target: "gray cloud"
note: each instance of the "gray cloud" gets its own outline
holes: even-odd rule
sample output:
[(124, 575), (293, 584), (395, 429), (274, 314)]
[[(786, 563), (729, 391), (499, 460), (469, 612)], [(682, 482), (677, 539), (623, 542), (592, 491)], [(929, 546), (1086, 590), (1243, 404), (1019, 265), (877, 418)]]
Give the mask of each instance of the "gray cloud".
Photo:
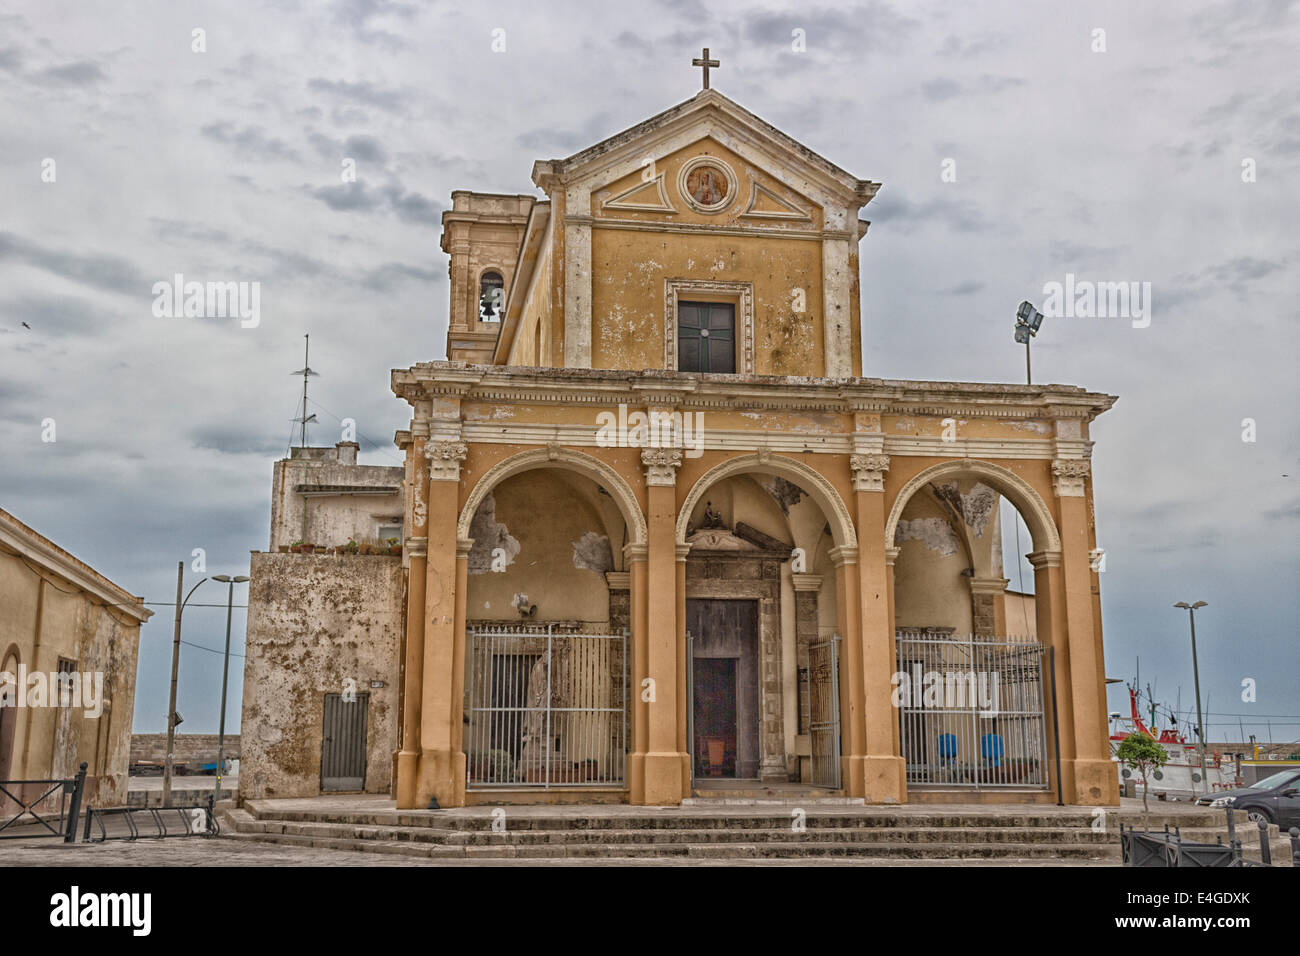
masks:
[(9, 261), (21, 263), (40, 269), (68, 280), (100, 290), (135, 295), (145, 295), (152, 283), (129, 262), (117, 256), (99, 255), (86, 255), (50, 248), (40, 243), (6, 232), (0, 232), (0, 262)]
[(97, 64), (87, 61), (79, 61), (45, 69), (37, 74), (37, 79), (45, 83), (63, 86), (88, 86), (99, 82), (105, 79), (106, 75)]
[(255, 158), (275, 158), (291, 160), (298, 160), (298, 153), (280, 138), (267, 135), (265, 131), (258, 127), (246, 126), (242, 129), (236, 129), (234, 124), (227, 122), (220, 122), (203, 126), (201, 130), (203, 135), (231, 147), (241, 153), (248, 154)]

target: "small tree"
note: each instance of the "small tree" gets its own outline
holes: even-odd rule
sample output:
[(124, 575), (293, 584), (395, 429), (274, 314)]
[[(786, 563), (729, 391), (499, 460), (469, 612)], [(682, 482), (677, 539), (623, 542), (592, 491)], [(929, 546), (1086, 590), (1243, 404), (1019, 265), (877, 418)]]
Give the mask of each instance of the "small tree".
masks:
[(1149, 773), (1165, 765), (1168, 760), (1168, 753), (1158, 742), (1146, 735), (1135, 731), (1127, 736), (1118, 746), (1116, 756), (1123, 764), (1140, 773), (1143, 780), (1144, 827), (1149, 831), (1149, 815), (1147, 778)]

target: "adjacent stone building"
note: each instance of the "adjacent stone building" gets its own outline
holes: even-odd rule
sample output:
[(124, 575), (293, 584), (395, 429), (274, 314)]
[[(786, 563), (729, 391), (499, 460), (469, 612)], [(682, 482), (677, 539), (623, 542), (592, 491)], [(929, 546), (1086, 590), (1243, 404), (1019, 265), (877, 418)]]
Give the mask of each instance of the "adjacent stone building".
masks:
[[(143, 602), (7, 512), (0, 510), (0, 780), (66, 779), (75, 776), (82, 761), (87, 764), (86, 797), (89, 806), (120, 806), (126, 803), (140, 625), (154, 615)], [(9, 802), (0, 794), (0, 814)]]

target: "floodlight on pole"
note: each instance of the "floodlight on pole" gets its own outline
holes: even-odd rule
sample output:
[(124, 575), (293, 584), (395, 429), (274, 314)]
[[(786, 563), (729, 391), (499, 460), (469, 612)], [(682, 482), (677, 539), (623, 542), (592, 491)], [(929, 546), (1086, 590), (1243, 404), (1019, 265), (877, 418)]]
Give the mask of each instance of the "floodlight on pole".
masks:
[(1030, 340), (1039, 332), (1044, 316), (1026, 299), (1020, 305), (1017, 310), (1015, 331), (1014, 336), (1016, 342), (1024, 344), (1026, 348), (1026, 360), (1027, 384), (1032, 384), (1030, 352)]

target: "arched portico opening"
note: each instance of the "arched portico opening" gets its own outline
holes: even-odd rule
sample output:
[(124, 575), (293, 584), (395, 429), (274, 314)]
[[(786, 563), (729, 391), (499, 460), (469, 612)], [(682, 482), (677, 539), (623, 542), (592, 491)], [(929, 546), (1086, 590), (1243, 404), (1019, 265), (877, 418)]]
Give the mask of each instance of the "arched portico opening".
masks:
[(849, 512), (835, 488), (821, 473), (794, 459), (763, 453), (732, 458), (709, 469), (690, 487), (675, 522), (679, 556), (685, 566), (679, 574), (678, 615), (686, 681), (684, 750), (691, 755), (693, 785), (703, 790), (740, 780), (805, 783), (837, 790), (841, 786), (841, 740), (849, 733), (837, 688), (847, 680), (849, 667), (841, 677), (842, 641), (856, 619), (844, 599), (847, 569), (856, 559), (857, 536)]
[(628, 558), (645, 552), (646, 521), (631, 489), (611, 466), (587, 454), (552, 446), (512, 456), (491, 467), (474, 487), (459, 515), (457, 532), (466, 561), (465, 748), (469, 787), (623, 786), (629, 739), (632, 616)]
[[(906, 763), (908, 789), (932, 787), (1049, 789), (1053, 778), (1049, 648), (1064, 636), (1052, 619), (1053, 566), (1059, 569), (1061, 539), (1050, 510), (1033, 486), (1012, 471), (988, 462), (962, 459), (927, 467), (906, 483), (896, 495), (886, 525), (886, 550), (892, 565), (896, 653), (895, 704), (899, 711), (900, 752)], [(1033, 589), (1009, 589), (1006, 567), (1014, 554), (1013, 572), (1021, 559), (1001, 530), (1009, 515), (1024, 521), (1035, 566)]]

